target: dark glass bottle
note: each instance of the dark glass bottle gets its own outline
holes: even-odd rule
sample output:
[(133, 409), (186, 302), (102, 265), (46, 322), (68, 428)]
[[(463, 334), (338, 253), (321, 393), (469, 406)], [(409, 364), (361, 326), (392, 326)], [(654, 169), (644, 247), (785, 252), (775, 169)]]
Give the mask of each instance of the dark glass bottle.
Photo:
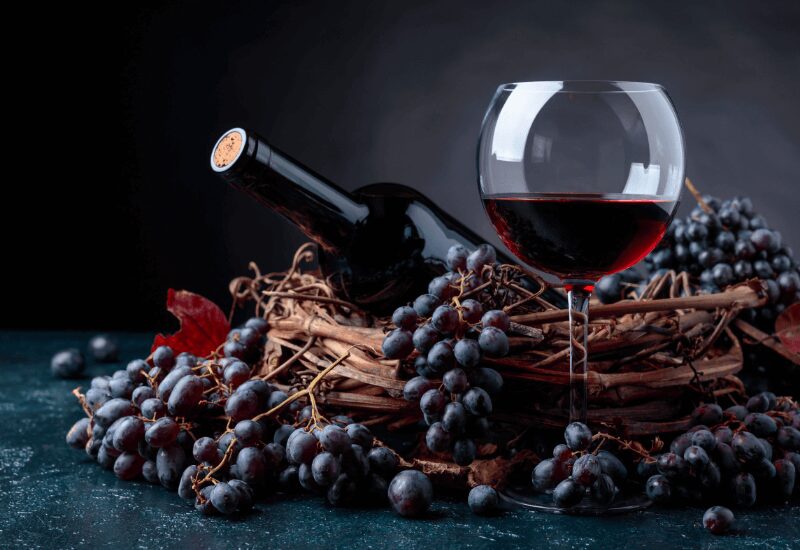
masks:
[(214, 147), (211, 157), (211, 168), (230, 183), (278, 212), (298, 226), (309, 238), (319, 244), (319, 265), (340, 296), (374, 313), (386, 313), (424, 293), (431, 278), (444, 272), (447, 251), (452, 245), (460, 244), (471, 250), (484, 241), (412, 188), (396, 184), (371, 184), (350, 194), (269, 145), (255, 133), (234, 127), (223, 135)]

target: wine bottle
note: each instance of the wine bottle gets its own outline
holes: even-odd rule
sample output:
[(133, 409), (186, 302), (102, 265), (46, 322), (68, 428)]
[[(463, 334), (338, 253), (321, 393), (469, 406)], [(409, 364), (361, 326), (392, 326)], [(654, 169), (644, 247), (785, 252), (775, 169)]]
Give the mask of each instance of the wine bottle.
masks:
[[(268, 144), (255, 133), (236, 127), (222, 135), (212, 150), (210, 167), (228, 182), (276, 211), (292, 222), (307, 236), (318, 244), (320, 268), (341, 297), (375, 313), (386, 313), (424, 293), (431, 278), (446, 271), (445, 258), (449, 248), (457, 243), (473, 251), (483, 240), (416, 191), (403, 185), (386, 183), (369, 185), (349, 193)], [(500, 254), (499, 261), (510, 261)]]

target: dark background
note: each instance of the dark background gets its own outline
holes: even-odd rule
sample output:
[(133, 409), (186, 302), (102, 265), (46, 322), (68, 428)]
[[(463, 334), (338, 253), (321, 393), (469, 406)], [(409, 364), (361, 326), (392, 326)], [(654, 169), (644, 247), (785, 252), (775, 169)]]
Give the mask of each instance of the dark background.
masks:
[(757, 208), (797, 251), (800, 246), (800, 6), (795, 0), (762, 2), (547, 2), (526, 0), (498, 2), (336, 2), (153, 2), (104, 10), (77, 5), (27, 8), (38, 12), (15, 22), (31, 34), (8, 51), (9, 74), (21, 100), (6, 105), (7, 115), (26, 117), (14, 139), (17, 172), (8, 178), (3, 229), (6, 328), (168, 329), (164, 305), (167, 287), (184, 288), (208, 295), (228, 310), (227, 282), (254, 260), (265, 270), (282, 270), (304, 238), (292, 225), (226, 186), (208, 169), (209, 150), (222, 131), (237, 124), (255, 129), (280, 148), (349, 190), (376, 181), (394, 181), (414, 186), (490, 240), (496, 242), (477, 198), (475, 151), (481, 119), (497, 84), (510, 81), (577, 79), (643, 80), (663, 83), (677, 106), (687, 140), (688, 174), (702, 191), (721, 196), (750, 195)]

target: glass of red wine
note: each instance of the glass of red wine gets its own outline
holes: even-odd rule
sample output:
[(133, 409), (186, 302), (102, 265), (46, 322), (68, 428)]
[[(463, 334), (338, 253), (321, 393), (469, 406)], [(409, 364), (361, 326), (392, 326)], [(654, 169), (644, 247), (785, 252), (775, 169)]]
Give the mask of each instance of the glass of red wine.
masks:
[(478, 151), (480, 193), (488, 215), (502, 242), (519, 258), (567, 291), (571, 327), (569, 421), (587, 421), (587, 365), (588, 303), (595, 284), (601, 277), (629, 268), (649, 253), (661, 240), (677, 207), (684, 176), (684, 146), (681, 129), (673, 104), (662, 86), (649, 83), (610, 81), (550, 81), (503, 84), (496, 91), (483, 122)]

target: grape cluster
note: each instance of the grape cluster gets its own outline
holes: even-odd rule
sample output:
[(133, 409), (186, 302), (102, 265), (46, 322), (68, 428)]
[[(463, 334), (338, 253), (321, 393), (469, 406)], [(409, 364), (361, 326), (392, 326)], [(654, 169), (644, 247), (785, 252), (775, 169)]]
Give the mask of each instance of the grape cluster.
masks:
[[(430, 507), (433, 492), (429, 478), (419, 472), (397, 474), (399, 458), (390, 449), (376, 445), (371, 430), (343, 415), (325, 419), (309, 405), (305, 406), (274, 385), (254, 376), (250, 363), (264, 346), (268, 326), (263, 319), (253, 318), (241, 327), (231, 331), (223, 348), (225, 357), (202, 360), (187, 352), (176, 355), (169, 346), (161, 346), (152, 353), (152, 365), (139, 358), (111, 375), (95, 377), (85, 395), (79, 396), (89, 416), (74, 423), (65, 439), (72, 448), (83, 449), (92, 458), (124, 480), (142, 479), (178, 492), (179, 496), (192, 501), (201, 514), (230, 514), (249, 511), (257, 497), (276, 490), (288, 493), (302, 489), (325, 496), (332, 505), (391, 503), (399, 514), (411, 516), (422, 514)], [(264, 413), (285, 403), (279, 418), (267, 417)], [(59, 362), (73, 359), (71, 352), (67, 358), (57, 357)]]
[[(723, 201), (715, 197), (705, 196), (704, 201), (711, 211), (707, 212), (699, 204), (685, 219), (675, 218), (659, 246), (646, 257), (645, 262), (652, 274), (660, 274), (671, 269), (688, 272), (698, 284), (701, 291), (715, 293), (732, 284), (756, 277), (766, 282), (769, 296), (769, 304), (759, 310), (744, 314), (753, 316), (752, 321), (771, 322), (787, 305), (800, 300), (800, 277), (792, 249), (784, 242), (780, 232), (770, 229), (764, 217), (756, 213), (749, 198), (739, 197)], [(599, 286), (598, 297), (606, 303), (622, 298), (626, 285), (639, 285), (641, 280), (636, 271), (630, 270), (605, 278)]]
[(594, 437), (588, 426), (579, 422), (573, 422), (567, 426), (564, 432), (565, 443), (556, 445), (553, 450), (553, 457), (540, 461), (533, 470), (531, 478), (534, 491), (541, 493), (551, 493), (556, 507), (571, 508), (588, 499), (593, 505), (608, 506), (613, 502), (619, 492), (619, 487), (628, 479), (628, 470), (624, 463), (615, 455), (609, 451), (596, 449), (590, 452)]
[(458, 465), (468, 465), (475, 459), (477, 452), (476, 440), (486, 439), (489, 434), (488, 417), (493, 410), (492, 396), (499, 393), (503, 386), (502, 376), (495, 370), (481, 365), (483, 356), (502, 357), (509, 352), (508, 332), (511, 325), (508, 315), (502, 309), (485, 310), (481, 292), (475, 292), (474, 297), (465, 297), (469, 292), (478, 288), (492, 272), (496, 261), (496, 252), (492, 246), (485, 244), (470, 252), (460, 245), (450, 247), (447, 256), (448, 272), (430, 281), (427, 293), (418, 297), (411, 306), (400, 306), (393, 314), (392, 321), (396, 328), (385, 336), (382, 348), (385, 357), (393, 359), (412, 359), (417, 376), (407, 381), (403, 393), (405, 400), (418, 403), (428, 428), (425, 439), (428, 449), (435, 453), (447, 453)]
[(673, 440), (667, 452), (657, 456), (655, 462), (640, 462), (638, 472), (641, 478), (646, 480), (646, 493), (651, 500), (661, 503), (679, 501), (700, 502), (712, 498), (722, 498), (739, 507), (749, 507), (758, 502), (783, 502), (800, 493), (800, 410), (794, 402), (785, 398), (777, 399), (771, 392), (763, 392), (750, 398), (745, 405), (736, 405), (723, 410), (718, 404), (702, 404), (692, 412), (693, 427)]

